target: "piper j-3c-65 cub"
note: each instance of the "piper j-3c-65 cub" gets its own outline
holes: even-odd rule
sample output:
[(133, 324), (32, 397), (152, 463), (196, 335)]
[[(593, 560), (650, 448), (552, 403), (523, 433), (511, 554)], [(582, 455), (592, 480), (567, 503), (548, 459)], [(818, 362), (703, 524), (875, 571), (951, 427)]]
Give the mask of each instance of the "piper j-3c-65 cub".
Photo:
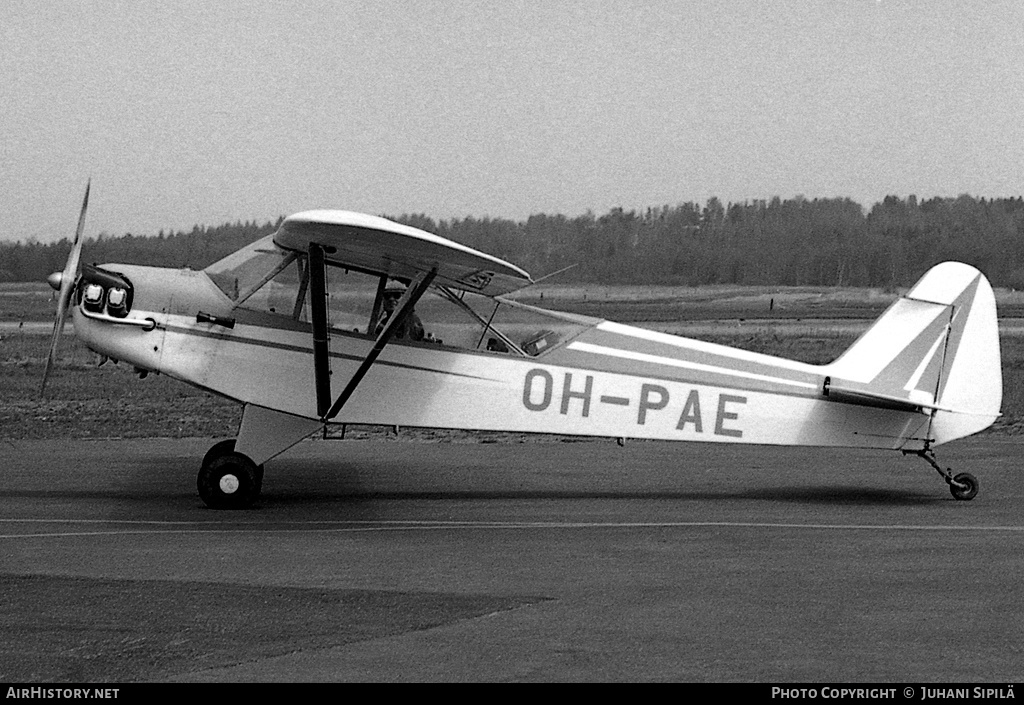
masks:
[(933, 448), (989, 427), (999, 415), (1002, 386), (995, 300), (988, 280), (973, 267), (952, 261), (936, 265), (833, 363), (817, 366), (591, 318), (537, 309), (502, 297), (533, 282), (526, 272), (512, 264), (423, 231), (374, 216), (329, 210), (303, 212), (285, 219), (276, 232), (199, 271), (112, 264), (79, 266), (88, 189), (66, 269), (49, 280), (60, 292), (45, 386), (65, 317), (70, 310), (76, 335), (93, 351), (149, 372), (153, 370), (242, 403), (243, 411), (237, 438), (216, 443), (202, 460), (197, 483), (201, 499), (212, 508), (241, 508), (252, 504), (261, 491), (264, 463), (329, 424), (353, 423), (690, 441), (892, 449), (921, 456), (943, 476), (955, 498), (968, 501), (979, 491), (976, 477), (938, 466)]

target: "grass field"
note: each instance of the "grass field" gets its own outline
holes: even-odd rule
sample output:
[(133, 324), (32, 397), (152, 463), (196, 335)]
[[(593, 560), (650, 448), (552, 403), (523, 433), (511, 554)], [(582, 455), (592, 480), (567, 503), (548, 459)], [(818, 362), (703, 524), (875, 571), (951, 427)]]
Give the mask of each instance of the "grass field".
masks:
[[(129, 366), (109, 363), (97, 368), (97, 357), (69, 335), (65, 338), (44, 399), (39, 391), (49, 339), (47, 323), (54, 306), (46, 285), (0, 285), (0, 436), (0, 440), (60, 438), (145, 437), (228, 437), (236, 434), (240, 406), (157, 374), (140, 380)], [(533, 291), (519, 300), (551, 308), (578, 312), (817, 364), (835, 359), (894, 298), (896, 294), (867, 289), (763, 288), (723, 287), (673, 289), (634, 287), (562, 287)], [(1024, 433), (1024, 335), (1001, 335), (1004, 385), (1003, 416), (989, 433)], [(1001, 292), (1000, 313), (1024, 306), (1024, 297), (1014, 292)], [(386, 430), (356, 428), (353, 434), (384, 434)], [(17, 327), (20, 320), (28, 322), (24, 330)]]
[(54, 309), (54, 291), (45, 283), (2, 283), (0, 287), (0, 322), (37, 321), (52, 320)]
[(19, 335), (14, 333), (0, 341), (0, 439), (33, 439), (61, 438), (234, 436), (240, 416), (238, 405), (160, 375), (139, 379), (130, 366), (108, 363), (97, 369), (97, 356), (86, 349), (72, 335), (62, 340), (58, 363), (49, 381), (45, 397), (39, 395), (45, 359), (50, 341), (47, 335)]

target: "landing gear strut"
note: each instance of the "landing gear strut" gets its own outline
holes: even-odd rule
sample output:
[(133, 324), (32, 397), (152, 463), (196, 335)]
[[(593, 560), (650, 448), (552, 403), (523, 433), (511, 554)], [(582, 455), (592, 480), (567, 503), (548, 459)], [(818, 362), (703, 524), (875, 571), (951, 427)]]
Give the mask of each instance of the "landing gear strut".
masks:
[(208, 507), (216, 509), (243, 509), (252, 505), (258, 497), (262, 487), (263, 467), (255, 464), (248, 456), (234, 451), (236, 440), (230, 439), (216, 444), (207, 452), (197, 478), (197, 487), (200, 497)]
[(933, 467), (945, 480), (949, 486), (951, 494), (955, 499), (967, 501), (973, 499), (979, 491), (979, 483), (976, 477), (969, 473), (960, 473), (954, 476), (951, 468), (943, 469), (936, 461), (934, 452), (927, 446), (922, 449), (913, 451), (903, 450), (904, 455), (912, 454), (921, 457)]

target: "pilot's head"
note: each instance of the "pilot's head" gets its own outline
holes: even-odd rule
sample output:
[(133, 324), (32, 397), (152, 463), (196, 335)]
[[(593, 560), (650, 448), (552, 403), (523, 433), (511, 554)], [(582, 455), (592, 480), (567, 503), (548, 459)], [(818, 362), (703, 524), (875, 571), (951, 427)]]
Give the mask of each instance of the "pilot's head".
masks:
[(404, 286), (397, 284), (389, 284), (385, 290), (383, 296), (383, 307), (389, 312), (394, 310), (397, 306), (398, 302), (404, 294), (406, 290)]

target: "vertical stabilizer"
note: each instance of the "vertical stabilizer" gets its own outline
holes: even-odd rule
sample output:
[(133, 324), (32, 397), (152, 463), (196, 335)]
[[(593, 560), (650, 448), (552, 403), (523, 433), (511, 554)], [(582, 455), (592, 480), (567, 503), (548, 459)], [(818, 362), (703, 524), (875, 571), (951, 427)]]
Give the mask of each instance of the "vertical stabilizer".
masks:
[(831, 383), (838, 391), (868, 399), (888, 400), (895, 404), (920, 407), (922, 411), (933, 415), (928, 434), (933, 446), (975, 433), (989, 427), (999, 415), (1002, 393), (1001, 365), (995, 299), (990, 283), (976, 268), (961, 263), (947, 262), (933, 267), (907, 294), (892, 305), (875, 324), (838, 359), (826, 368)]

